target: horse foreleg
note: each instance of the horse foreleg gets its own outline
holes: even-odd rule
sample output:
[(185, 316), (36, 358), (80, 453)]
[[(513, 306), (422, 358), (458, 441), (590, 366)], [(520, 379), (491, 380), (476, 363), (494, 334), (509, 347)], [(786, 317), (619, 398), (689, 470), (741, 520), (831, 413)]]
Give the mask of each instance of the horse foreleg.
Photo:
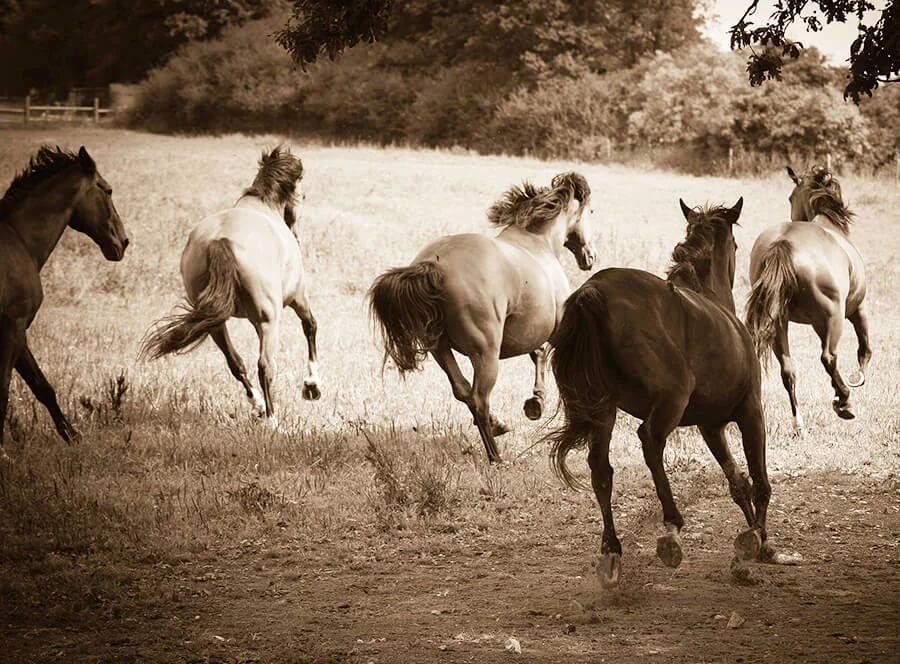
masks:
[(601, 586), (610, 587), (618, 585), (621, 568), (621, 545), (616, 533), (611, 505), (613, 469), (609, 461), (609, 449), (611, 437), (616, 418), (616, 408), (610, 404), (597, 414), (591, 424), (591, 435), (588, 456), (588, 463), (591, 470), (591, 480), (593, 489), (602, 513), (603, 523), (603, 531), (601, 543), (601, 556), (597, 570)]
[(279, 327), (277, 317), (267, 320), (263, 320), (256, 325), (260, 343), (260, 351), (258, 363), (258, 369), (259, 379), (265, 401), (266, 415), (277, 429), (277, 420), (275, 416), (274, 383), (277, 373), (276, 355), (279, 342)]
[(21, 350), (15, 367), (17, 371), (29, 387), (34, 395), (47, 409), (53, 421), (57, 431), (64, 441), (70, 444), (79, 440), (80, 436), (73, 426), (68, 421), (59, 407), (55, 391), (40, 369), (28, 346), (26, 341)]
[(676, 567), (681, 563), (683, 555), (681, 542), (679, 534), (684, 522), (682, 517), (675, 504), (672, 492), (663, 464), (663, 454), (667, 437), (677, 426), (687, 405), (693, 386), (689, 385), (686, 391), (661, 395), (655, 400), (647, 418), (638, 429), (638, 435), (641, 441), (644, 459), (652, 475), (657, 494), (663, 509), (663, 520), (667, 532), (657, 539), (657, 555), (667, 566)]
[(473, 372), (472, 394), (473, 414), (489, 459), (490, 463), (498, 463), (502, 460), (494, 438), (494, 427), (498, 421), (492, 421), (490, 410), (490, 394), (496, 382), (499, 365), (499, 349), (491, 349), (486, 352), (476, 354), (471, 357)]
[(749, 527), (754, 527), (756, 519), (753, 504), (753, 499), (750, 481), (746, 474), (739, 470), (730, 451), (725, 435), (724, 426), (697, 426), (700, 432), (710, 450), (722, 469), (729, 484), (730, 493), (734, 501), (741, 508)]
[(872, 352), (869, 342), (868, 331), (868, 316), (864, 303), (861, 303), (855, 312), (848, 317), (854, 328), (858, 341), (858, 373), (849, 377), (848, 382), (851, 387), (861, 387), (865, 382), (865, 375)]
[(831, 378), (832, 385), (835, 392), (835, 397), (832, 404), (835, 411), (841, 419), (852, 419), (856, 416), (849, 402), (850, 391), (839, 373), (836, 351), (842, 332), (843, 318), (833, 310), (826, 320), (814, 322), (814, 328), (821, 340), (822, 346), (821, 361), (825, 369)]
[[(439, 341), (437, 347), (431, 351), (435, 360), (448, 377), (454, 397), (467, 406), (474, 417), (475, 411), (472, 386), (462, 373), (454, 356), (448, 338), (444, 335)], [(490, 418), (491, 430), (494, 436), (503, 435), (511, 429), (491, 413)]]
[(0, 319), (0, 460), (9, 460), (2, 446), (4, 430), (9, 398), (9, 389), (12, 370), (16, 363), (20, 350), (25, 345), (25, 327), (16, 322)]
[(262, 396), (249, 380), (244, 362), (232, 344), (227, 328), (224, 324), (209, 334), (225, 357), (228, 367), (234, 378), (238, 380), (244, 388), (246, 394), (252, 405), (256, 415), (261, 416), (265, 413), (266, 409)]
[(310, 400), (318, 400), (321, 396), (319, 385), (317, 349), (316, 337), (317, 331), (317, 322), (311, 310), (305, 293), (301, 293), (290, 305), (301, 321), (308, 348), (308, 354), (307, 375), (304, 379), (302, 394), (303, 399)]
[(524, 407), (524, 411), (527, 417), (532, 420), (537, 420), (542, 416), (545, 391), (545, 374), (547, 355), (550, 344), (546, 343), (539, 348), (531, 352), (530, 356), (535, 366), (535, 379), (532, 397), (526, 400)]
[(795, 365), (790, 353), (788, 337), (788, 327), (786, 323), (776, 331), (773, 346), (773, 351), (781, 368), (781, 375), (783, 384), (788, 394), (794, 423), (794, 432), (801, 437), (804, 433), (804, 420), (799, 410), (795, 391), (796, 379)]

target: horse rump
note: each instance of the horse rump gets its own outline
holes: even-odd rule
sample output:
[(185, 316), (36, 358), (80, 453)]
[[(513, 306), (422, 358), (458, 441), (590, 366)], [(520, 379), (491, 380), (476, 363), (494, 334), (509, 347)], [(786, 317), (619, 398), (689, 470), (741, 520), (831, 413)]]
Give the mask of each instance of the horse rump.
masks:
[(767, 359), (766, 351), (772, 344), (779, 330), (786, 328), (788, 321), (788, 304), (798, 289), (797, 274), (793, 263), (791, 243), (784, 239), (780, 239), (771, 244), (766, 250), (761, 258), (759, 275), (753, 286), (747, 302), (746, 325), (753, 341), (758, 356), (763, 360)]
[(375, 279), (368, 293), (370, 314), (379, 324), (385, 349), (383, 364), (390, 357), (394, 362), (401, 374), (417, 369), (429, 351), (435, 348), (444, 330), (442, 303), (444, 296), (443, 275), (434, 261), (424, 261), (409, 266), (390, 269)]
[(551, 349), (550, 364), (556, 381), (565, 418), (565, 424), (546, 436), (544, 440), (551, 443), (550, 457), (555, 473), (571, 488), (582, 488), (582, 484), (571, 474), (566, 465), (566, 457), (571, 450), (585, 447), (589, 444), (592, 432), (597, 424), (597, 414), (608, 411), (611, 396), (609, 372), (612, 368), (606, 349), (608, 308), (605, 294), (589, 279), (566, 300), (562, 318), (550, 340)]
[(190, 351), (205, 339), (208, 334), (228, 321), (235, 314), (235, 301), (240, 281), (238, 267), (230, 241), (226, 237), (211, 241), (207, 249), (207, 266), (208, 283), (193, 301), (182, 305), (183, 312), (161, 319), (147, 335), (143, 341), (140, 356), (144, 358), (155, 359), (171, 353)]

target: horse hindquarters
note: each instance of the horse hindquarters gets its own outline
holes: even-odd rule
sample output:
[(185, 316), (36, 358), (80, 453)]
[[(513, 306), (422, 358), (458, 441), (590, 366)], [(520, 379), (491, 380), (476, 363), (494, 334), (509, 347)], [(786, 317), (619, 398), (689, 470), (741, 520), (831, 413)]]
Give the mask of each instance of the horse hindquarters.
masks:
[(391, 269), (376, 278), (368, 294), (371, 315), (379, 322), (385, 347), (385, 360), (389, 357), (394, 361), (399, 371), (403, 373), (417, 369), (427, 353), (437, 347), (440, 338), (444, 331), (443, 313), (441, 307), (443, 296), (443, 275), (433, 261), (425, 261), (405, 267)]

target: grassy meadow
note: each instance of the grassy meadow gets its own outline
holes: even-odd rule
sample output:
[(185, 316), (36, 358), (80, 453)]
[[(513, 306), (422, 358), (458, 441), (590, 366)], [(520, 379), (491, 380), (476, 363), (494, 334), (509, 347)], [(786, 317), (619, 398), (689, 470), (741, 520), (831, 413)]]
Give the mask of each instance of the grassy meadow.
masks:
[[(113, 130), (49, 126), (1, 131), (0, 180), (6, 186), (41, 143), (87, 147), (108, 182), (132, 242), (122, 263), (107, 263), (88, 238), (68, 230), (44, 271), (45, 302), (29, 332), (30, 346), (84, 441), (69, 448), (57, 437), (49, 417), (18, 377), (14, 377), (4, 445), (13, 462), (0, 466), (0, 601), (7, 616), (29, 597), (57, 588), (72, 589), (56, 609), (67, 617), (92, 608), (89, 597), (129, 593), (128, 571), (97, 573), (98, 565), (171, 564), (251, 541), (291, 541), (337, 537), (351, 551), (354, 538), (390, 538), (447, 527), (493, 532), (508, 527), (510, 510), (540, 509), (550, 516), (575, 509), (579, 519), (592, 519), (584, 537), (594, 537), (600, 520), (591, 495), (565, 491), (549, 470), (544, 446), (535, 444), (549, 425), (527, 421), (520, 409), (531, 392), (534, 371), (527, 357), (502, 362), (493, 408), (515, 429), (500, 441), (508, 467), (490, 468), (467, 409), (453, 399), (448, 382), (434, 362), (405, 380), (386, 367), (367, 315), (363, 296), (381, 270), (408, 262), (423, 244), (441, 234), (488, 231), (484, 212), (510, 185), (529, 179), (544, 186), (559, 171), (574, 169), (584, 174), (592, 187), (593, 230), (599, 255), (596, 267), (631, 266), (661, 274), (685, 229), (677, 201), (732, 203), (743, 195), (735, 291), (739, 309), (746, 298), (749, 248), (765, 225), (786, 220), (791, 183), (783, 171), (761, 179), (702, 178), (597, 165), (426, 151), (290, 144), (306, 166), (306, 202), (300, 220), (311, 304), (318, 319), (322, 400), (300, 400), (306, 349), (299, 320), (285, 310), (276, 393), (282, 427), (276, 432), (257, 422), (217, 348), (208, 341), (192, 353), (147, 364), (136, 360), (141, 338), (154, 320), (170, 312), (183, 295), (177, 264), (188, 232), (204, 215), (231, 205), (254, 177), (259, 151), (280, 141), (276, 136), (172, 137)], [(900, 185), (847, 175), (841, 184), (858, 223), (852, 235), (867, 261), (874, 355), (866, 386), (853, 392), (858, 419), (842, 422), (831, 411), (831, 387), (819, 361), (818, 341), (810, 328), (792, 326), (791, 343), (798, 366), (798, 395), (810, 433), (802, 440), (792, 436), (789, 406), (773, 359), (765, 383), (769, 465), (778, 502), (778, 480), (812, 472), (845, 473), (864, 481), (895, 482), (900, 462), (900, 297)], [(659, 509), (631, 419), (620, 415), (612, 445), (617, 511), (636, 505), (657, 521)], [(667, 457), (676, 498), (686, 504), (702, 479), (725, 496), (725, 481), (696, 432), (685, 430), (672, 435)], [(230, 325), (238, 349), (255, 375), (258, 342), (249, 324), (238, 320)], [(846, 377), (855, 363), (856, 340), (847, 322), (838, 357)], [(568, 253), (562, 258), (574, 287), (586, 278)], [(569, 464), (583, 474), (586, 464), (581, 454)], [(556, 393), (551, 386), (547, 411), (555, 413)], [(732, 431), (732, 447), (743, 464), (739, 441)]]

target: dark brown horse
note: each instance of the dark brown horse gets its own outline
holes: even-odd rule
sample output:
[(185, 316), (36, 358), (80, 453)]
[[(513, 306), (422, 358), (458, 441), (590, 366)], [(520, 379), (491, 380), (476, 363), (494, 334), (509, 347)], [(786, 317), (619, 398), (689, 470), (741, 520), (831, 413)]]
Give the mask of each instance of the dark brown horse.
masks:
[[(550, 188), (514, 187), (488, 211), (490, 221), (503, 230), (494, 238), (478, 234), (446, 235), (425, 247), (407, 267), (393, 268), (377, 278), (369, 292), (372, 317), (379, 322), (385, 345), (385, 359), (392, 358), (401, 373), (417, 369), (427, 353), (431, 353), (450, 380), (454, 396), (470, 408), (491, 463), (501, 461), (494, 437), (510, 430), (490, 412), (489, 396), (497, 378), (499, 359), (530, 354), (536, 366), (533, 396), (525, 402), (525, 414), (532, 420), (542, 416), (544, 391), (545, 344), (558, 323), (570, 286), (558, 258), (564, 246), (574, 254), (581, 269), (590, 269), (596, 255), (585, 227), (591, 190), (583, 176), (573, 172), (556, 175)], [(472, 384), (464, 377), (453, 354), (454, 349), (470, 358), (473, 368)]]
[[(782, 380), (789, 397), (796, 431), (802, 434), (804, 425), (795, 394), (796, 373), (788, 342), (788, 321), (812, 325), (822, 344), (821, 362), (830, 376), (835, 393), (833, 408), (842, 419), (852, 419), (855, 415), (849, 400), (851, 387), (863, 386), (871, 351), (868, 336), (868, 319), (865, 305), (866, 277), (862, 258), (849, 236), (853, 213), (845, 206), (838, 181), (825, 168), (814, 168), (800, 178), (788, 167), (788, 173), (795, 185), (790, 197), (792, 223), (784, 223), (768, 228), (759, 235), (751, 252), (750, 279), (753, 286), (748, 300), (746, 322), (761, 358), (771, 346), (781, 367)], [(836, 351), (841, 336), (844, 318), (850, 319), (857, 335), (859, 372), (845, 383), (839, 372)]]
[[(731, 229), (742, 209), (742, 198), (733, 208), (691, 209), (680, 203), (688, 223), (686, 239), (674, 248), (667, 281), (641, 270), (613, 268), (597, 272), (568, 298), (561, 323), (551, 339), (551, 365), (558, 384), (565, 420), (564, 426), (549, 436), (553, 443), (551, 459), (557, 473), (571, 487), (579, 486), (564, 462), (571, 449), (587, 446), (593, 488), (601, 509), (604, 525), (598, 571), (602, 585), (615, 585), (619, 579), (622, 549), (615, 531), (611, 503), (613, 470), (609, 460), (610, 440), (618, 408), (644, 421), (637, 431), (662, 507), (666, 533), (657, 540), (657, 554), (667, 566), (678, 566), (683, 558), (679, 533), (683, 525), (662, 463), (667, 437), (678, 426), (696, 425), (728, 479), (732, 497), (742, 511), (751, 529), (737, 536), (734, 547), (741, 558), (776, 559), (766, 535), (766, 515), (770, 494), (765, 458), (765, 421), (761, 402), (760, 367), (750, 336), (736, 315), (732, 293), (736, 246)], [(738, 422), (752, 483), (733, 460), (723, 431), (729, 422)]]
[(54, 390), (43, 374), (28, 346), (26, 332), (42, 303), (43, 295), (40, 272), (67, 226), (86, 234), (98, 244), (106, 260), (121, 261), (129, 241), (111, 198), (112, 190), (83, 146), (77, 155), (61, 149), (44, 146), (30, 159), (29, 166), (16, 176), (0, 202), (0, 456), (4, 456), (2, 448), (3, 428), (7, 411), (12, 368), (16, 369), (39, 401), (47, 408), (61, 437), (69, 443), (77, 438), (77, 432), (62, 413)]
[[(164, 319), (145, 337), (141, 356), (156, 358), (172, 353), (189, 350), (210, 336), (222, 352), (231, 373), (241, 384), (256, 413), (266, 415), (273, 426), (277, 427), (274, 394), (280, 319), (283, 307), (290, 307), (300, 319), (308, 347), (308, 372), (301, 395), (308, 400), (320, 399), (316, 338), (317, 324), (308, 301), (295, 207), (301, 198), (300, 183), (303, 176), (302, 161), (288, 150), (279, 146), (261, 155), (257, 176), (233, 207), (207, 216), (191, 232), (181, 258), (181, 272), (188, 299), (184, 312)], [(249, 380), (244, 363), (232, 344), (226, 324), (231, 317), (248, 318), (259, 336), (258, 374), (263, 399)]]

